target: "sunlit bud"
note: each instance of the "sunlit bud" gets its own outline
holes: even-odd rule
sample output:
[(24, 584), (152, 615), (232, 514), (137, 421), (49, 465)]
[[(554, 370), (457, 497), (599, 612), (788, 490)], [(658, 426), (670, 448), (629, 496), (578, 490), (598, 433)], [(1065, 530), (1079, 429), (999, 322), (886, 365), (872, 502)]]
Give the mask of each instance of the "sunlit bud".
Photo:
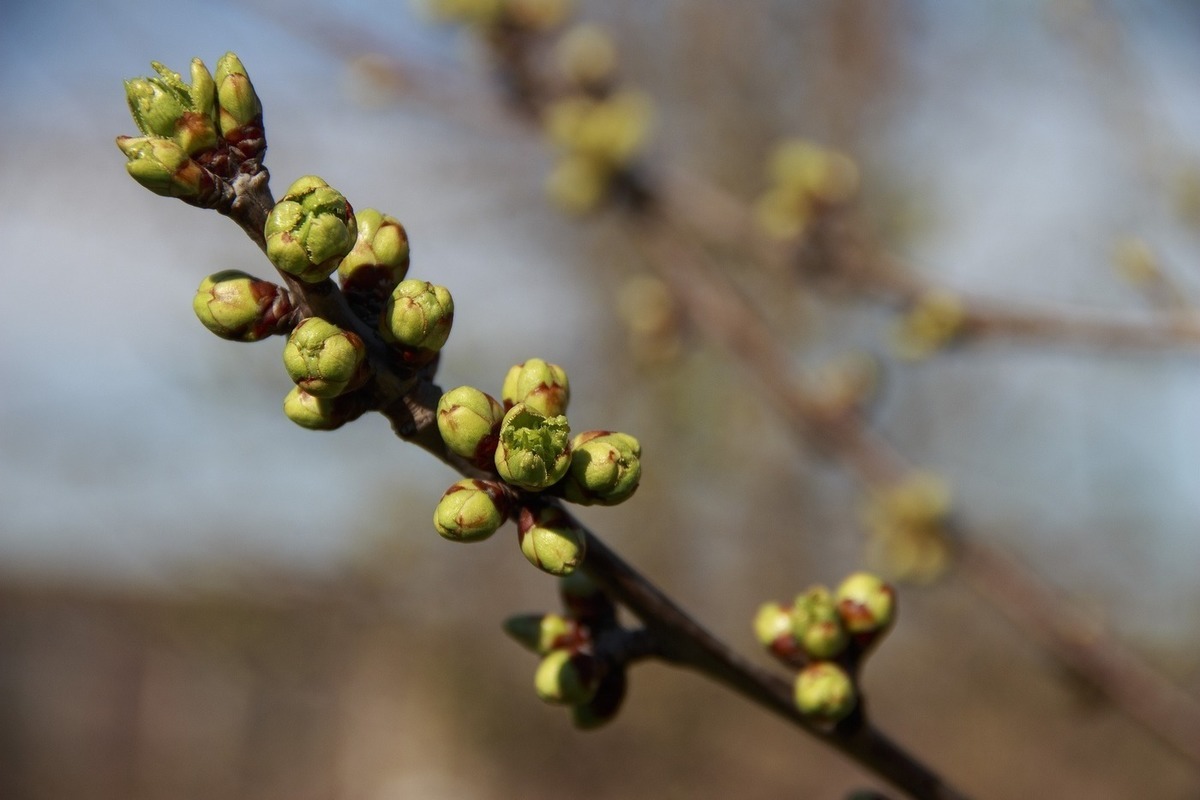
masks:
[(887, 630), (894, 623), (896, 608), (895, 590), (878, 576), (864, 572), (856, 572), (847, 577), (837, 588), (835, 596), (837, 610), (847, 630), (855, 636), (878, 634)]
[(632, 496), (639, 484), (641, 472), (640, 457), (640, 445), (635, 438), (626, 434), (603, 431), (589, 431), (578, 435), (572, 440), (570, 468), (561, 484), (562, 496), (569, 501), (585, 505), (599, 504), (609, 506), (618, 504)]
[(434, 524), (438, 533), (446, 539), (463, 542), (473, 542), (488, 538), (503, 524), (507, 517), (509, 503), (502, 489), (492, 482), (473, 479), (464, 479), (453, 484), (445, 493), (435, 509)]
[(559, 509), (549, 506), (533, 512), (523, 507), (518, 518), (518, 528), (520, 549), (530, 563), (548, 573), (561, 576), (574, 572), (586, 556), (586, 538), (584, 532), (573, 525), (568, 516)]
[(236, 134), (238, 130), (261, 117), (262, 106), (243, 64), (235, 54), (228, 52), (218, 60), (215, 75), (215, 80), (219, 112), (219, 124), (222, 134), (227, 137)]
[(576, 705), (586, 703), (596, 695), (600, 677), (598, 665), (594, 657), (586, 653), (564, 649), (550, 651), (541, 661), (535, 674), (534, 685), (538, 696), (547, 703), (567, 705)]
[(794, 686), (794, 700), (801, 713), (822, 723), (834, 723), (844, 718), (852, 712), (857, 702), (857, 695), (853, 681), (843, 668), (832, 662), (818, 661), (806, 667), (797, 674)]
[(608, 82), (613, 76), (616, 68), (617, 54), (611, 37), (602, 26), (591, 24), (581, 24), (573, 27), (562, 36), (556, 45), (554, 54), (560, 71), (568, 81), (583, 86), (599, 85)]
[(614, 166), (625, 166), (642, 150), (649, 137), (653, 115), (653, 105), (646, 94), (634, 91), (621, 91), (600, 100), (577, 96), (556, 102), (547, 109), (544, 124), (550, 138), (567, 152), (590, 157), (601, 163)]
[(565, 647), (578, 638), (578, 624), (558, 614), (529, 614), (509, 617), (504, 624), (504, 631), (523, 646), (539, 655), (545, 655), (557, 648)]
[(563, 210), (573, 214), (584, 214), (596, 209), (606, 197), (613, 173), (611, 166), (588, 156), (568, 154), (558, 160), (546, 181), (545, 187), (547, 195), (553, 203)]
[(856, 193), (859, 182), (859, 171), (854, 161), (843, 153), (820, 146), (805, 140), (789, 140), (780, 144), (773, 152), (768, 165), (768, 174), (776, 185), (795, 189), (825, 203), (834, 204), (845, 202)]
[(797, 597), (792, 608), (793, 633), (804, 651), (811, 657), (817, 659), (833, 658), (844, 650), (849, 640), (833, 598), (824, 586), (810, 588), (806, 593)]
[(794, 638), (791, 609), (776, 602), (767, 602), (760, 606), (755, 616), (753, 623), (756, 640), (764, 647), (780, 656), (787, 657), (796, 652), (798, 644)]
[(915, 359), (925, 358), (954, 341), (962, 332), (967, 321), (967, 312), (962, 300), (955, 294), (942, 290), (931, 290), (920, 296), (897, 325), (893, 337), (893, 344), (898, 354), (904, 358)]
[(557, 365), (549, 363), (539, 358), (533, 358), (510, 368), (502, 384), (501, 398), (506, 408), (522, 403), (541, 414), (550, 417), (565, 414), (570, 398), (569, 382), (565, 371)]
[(405, 277), (409, 266), (409, 242), (404, 226), (395, 218), (373, 209), (366, 209), (356, 214), (357, 238), (354, 247), (339, 263), (338, 274), (344, 291), (377, 294), (385, 296)]
[(500, 476), (509, 483), (533, 491), (539, 491), (553, 485), (565, 475), (570, 465), (570, 453), (569, 424), (564, 416), (545, 416), (520, 402), (506, 413), (501, 423), (499, 439), (494, 460)]
[(295, 181), (270, 213), (264, 228), (268, 258), (281, 270), (312, 284), (325, 279), (336, 269), (339, 262), (352, 248), (355, 242), (357, 229), (352, 209), (346, 198), (317, 176), (306, 176)]
[(440, 398), (437, 408), (437, 423), (440, 434), (448, 449), (460, 456), (488, 464), (494, 456), (500, 424), (505, 414), (504, 409), (496, 399), (476, 388), (469, 386), (461, 386), (447, 392)]
[(753, 209), (754, 219), (757, 225), (767, 236), (780, 241), (786, 241), (796, 238), (805, 232), (812, 216), (812, 204), (807, 194), (785, 186), (774, 186), (758, 199)]
[(383, 316), (385, 338), (409, 348), (432, 352), (440, 350), (449, 336), (453, 322), (454, 306), (450, 292), (444, 287), (416, 279), (407, 279), (398, 284), (391, 294)]
[(138, 183), (156, 194), (169, 197), (194, 198), (212, 191), (216, 182), (214, 176), (194, 161), (182, 147), (173, 140), (149, 136), (145, 137), (122, 137), (117, 138), (116, 143), (128, 159), (126, 166), (128, 172)]
[(292, 389), (284, 399), (283, 407), (285, 415), (299, 426), (313, 430), (333, 430), (344, 424), (348, 420), (338, 407), (337, 398), (319, 398), (305, 392), (297, 386)]
[(572, 720), (574, 725), (581, 730), (591, 730), (602, 726), (615, 718), (623, 702), (627, 687), (626, 671), (618, 668), (607, 671), (600, 680), (595, 693), (587, 702), (574, 705), (572, 709)]
[(226, 270), (206, 277), (201, 283), (193, 300), (194, 312), (205, 327), (221, 338), (245, 342), (256, 341), (267, 336), (285, 332), (292, 309), (289, 294), (279, 286), (236, 270)]
[(318, 317), (309, 317), (293, 330), (283, 353), (284, 366), (292, 380), (307, 393), (317, 397), (333, 397), (342, 393), (356, 376), (365, 356), (366, 349), (362, 339), (353, 332), (345, 331)]

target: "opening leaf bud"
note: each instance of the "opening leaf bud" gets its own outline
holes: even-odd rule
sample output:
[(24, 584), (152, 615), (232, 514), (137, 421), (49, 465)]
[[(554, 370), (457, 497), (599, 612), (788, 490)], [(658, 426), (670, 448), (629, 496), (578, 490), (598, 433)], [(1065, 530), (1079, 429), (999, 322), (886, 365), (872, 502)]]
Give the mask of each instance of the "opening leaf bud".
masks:
[(499, 474), (508, 483), (533, 491), (540, 491), (554, 484), (565, 475), (570, 465), (569, 424), (564, 416), (546, 416), (522, 403), (517, 403), (506, 413), (501, 423), (498, 443), (494, 459)]
[(281, 201), (272, 209), (264, 228), (268, 257), (276, 267), (307, 282), (314, 283), (323, 280), (335, 271), (339, 262), (353, 247), (356, 239), (357, 227), (351, 206), (343, 196), (318, 177), (306, 176), (293, 183)]
[(797, 597), (792, 607), (792, 618), (793, 634), (805, 652), (811, 657), (817, 659), (833, 658), (844, 650), (849, 640), (833, 599), (826, 587), (818, 586)]
[(213, 190), (216, 181), (215, 177), (193, 160), (176, 141), (152, 136), (138, 137), (122, 137), (117, 138), (117, 144), (128, 159), (126, 166), (128, 172), (139, 184), (158, 195), (181, 198), (195, 198)]
[(572, 573), (581, 565), (586, 555), (586, 538), (584, 532), (573, 525), (569, 517), (558, 508), (547, 506), (532, 512), (527, 508), (522, 508), (518, 520), (519, 547), (530, 563), (547, 573), (560, 576)]
[(794, 702), (801, 713), (820, 722), (832, 724), (843, 719), (853, 711), (857, 703), (857, 693), (852, 679), (842, 668), (833, 662), (819, 661), (806, 667), (798, 673), (794, 685)]
[(438, 533), (445, 538), (453, 541), (468, 542), (480, 541), (489, 537), (504, 523), (508, 514), (508, 501), (501, 487), (494, 483), (475, 479), (464, 479), (455, 483), (446, 491), (436, 507), (434, 515), (434, 526)]
[(352, 332), (345, 331), (318, 317), (309, 317), (293, 330), (283, 352), (284, 366), (292, 380), (309, 395), (325, 398), (334, 397), (342, 393), (356, 376), (365, 356), (365, 345), (359, 336)]
[(450, 292), (445, 288), (422, 280), (410, 279), (399, 283), (392, 292), (383, 316), (382, 332), (394, 342), (416, 350), (436, 352), (442, 348), (449, 336), (453, 322), (454, 306)]
[(284, 399), (283, 408), (285, 415), (296, 424), (311, 430), (332, 430), (342, 426), (348, 419), (339, 409), (334, 398), (321, 398), (308, 394), (297, 386), (292, 389)]
[(230, 340), (249, 342), (282, 332), (292, 311), (290, 296), (282, 287), (236, 270), (226, 270), (209, 276), (202, 281), (193, 300), (193, 309), (204, 326), (219, 337)]
[(586, 653), (564, 649), (556, 649), (547, 654), (540, 663), (535, 674), (534, 684), (536, 693), (544, 702), (565, 705), (577, 705), (587, 703), (595, 696), (599, 683), (599, 666), (594, 657)]
[(504, 624), (505, 632), (523, 646), (539, 655), (545, 655), (557, 648), (565, 647), (578, 637), (578, 627), (576, 623), (558, 614), (532, 614), (513, 616), (506, 620)]
[(569, 382), (565, 371), (557, 365), (549, 363), (539, 358), (533, 358), (510, 368), (502, 385), (502, 399), (507, 409), (521, 403), (547, 417), (562, 415), (566, 413), (570, 395)]
[(262, 113), (262, 106), (242, 62), (234, 53), (228, 52), (217, 61), (215, 80), (219, 112), (219, 123), (222, 136), (236, 140), (240, 128), (258, 120)]
[(894, 622), (896, 610), (895, 593), (893, 588), (877, 576), (866, 572), (858, 572), (850, 575), (838, 586), (835, 596), (837, 610), (845, 627), (852, 635), (859, 636), (868, 635), (872, 637), (886, 631)]
[(561, 484), (563, 497), (569, 501), (585, 505), (616, 505), (631, 497), (639, 485), (641, 470), (639, 441), (628, 434), (601, 431), (589, 431), (577, 435), (572, 442), (570, 467)]
[(440, 398), (437, 408), (437, 425), (443, 440), (451, 451), (461, 456), (486, 465), (493, 461), (500, 424), (506, 412), (495, 398), (471, 386), (461, 386), (447, 392)]
[(357, 238), (353, 249), (343, 258), (338, 267), (338, 274), (344, 291), (351, 293), (387, 295), (405, 276), (409, 267), (409, 243), (406, 231), (400, 221), (375, 209), (368, 208), (356, 214)]

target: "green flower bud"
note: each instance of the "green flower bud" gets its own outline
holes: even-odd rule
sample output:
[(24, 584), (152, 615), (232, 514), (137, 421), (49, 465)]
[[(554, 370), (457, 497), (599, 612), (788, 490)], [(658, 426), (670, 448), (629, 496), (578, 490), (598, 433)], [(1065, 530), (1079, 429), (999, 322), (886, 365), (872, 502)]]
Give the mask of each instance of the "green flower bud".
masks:
[(301, 389), (313, 396), (327, 398), (341, 394), (356, 376), (365, 356), (366, 348), (361, 338), (352, 332), (344, 331), (318, 317), (309, 317), (293, 330), (283, 352), (283, 363), (289, 375)]
[(896, 606), (894, 589), (877, 576), (864, 572), (857, 572), (844, 579), (837, 589), (835, 596), (837, 610), (847, 630), (854, 636), (873, 636), (886, 631), (895, 620)]
[(191, 110), (216, 122), (216, 85), (213, 77), (204, 63), (198, 58), (193, 58), (190, 67), (190, 74), (192, 81), (189, 92)]
[(600, 727), (615, 718), (625, 697), (627, 685), (626, 673), (624, 669), (614, 669), (605, 673), (600, 680), (595, 693), (588, 702), (572, 706), (572, 720), (574, 725), (581, 730), (592, 730)]
[(497, 400), (478, 389), (468, 386), (460, 386), (445, 393), (439, 401), (437, 408), (437, 425), (443, 440), (452, 452), (486, 465), (493, 459), (500, 425), (505, 413), (503, 408)]
[(128, 160), (126, 166), (128, 173), (142, 186), (161, 196), (184, 198), (196, 198), (213, 190), (216, 182), (215, 177), (191, 158), (179, 144), (169, 139), (153, 137), (131, 137), (121, 136), (115, 141)]
[(409, 266), (409, 241), (403, 225), (395, 218), (373, 209), (366, 209), (356, 214), (357, 238), (353, 249), (343, 258), (338, 267), (338, 274), (344, 291), (386, 295), (405, 277)]
[(839, 616), (832, 597), (826, 587), (818, 586), (797, 597), (792, 608), (793, 633), (805, 652), (814, 659), (830, 659), (843, 651), (848, 643), (848, 636)]
[(284, 399), (283, 407), (285, 415), (299, 426), (312, 430), (332, 430), (342, 426), (347, 420), (346, 416), (340, 412), (335, 398), (319, 398), (305, 392), (298, 386), (292, 389)]
[(589, 431), (577, 435), (572, 442), (570, 467), (567, 475), (560, 484), (564, 498), (572, 502), (587, 505), (598, 504), (608, 506), (619, 504), (632, 496), (640, 481), (640, 445), (634, 437), (625, 434), (602, 431)]
[(281, 201), (272, 209), (264, 228), (267, 254), (276, 267), (307, 282), (315, 283), (325, 279), (337, 268), (338, 263), (351, 249), (355, 242), (357, 227), (351, 206), (343, 196), (318, 177), (306, 176), (293, 183)]
[(226, 270), (209, 276), (202, 281), (193, 300), (193, 309), (202, 324), (219, 337), (235, 341), (251, 342), (285, 331), (292, 312), (290, 296), (282, 287), (236, 270)]
[(857, 702), (857, 693), (852, 679), (842, 668), (833, 662), (819, 661), (800, 670), (794, 682), (794, 700), (801, 713), (822, 723), (834, 723), (844, 718), (853, 711)]
[(222, 135), (228, 138), (244, 126), (256, 121), (262, 115), (262, 106), (245, 69), (242, 63), (234, 53), (228, 52), (217, 62), (215, 81), (219, 112), (219, 124)]
[(586, 538), (584, 532), (572, 524), (568, 516), (558, 508), (547, 506), (532, 512), (527, 508), (522, 508), (518, 520), (519, 543), (522, 552), (530, 563), (547, 573), (560, 576), (572, 573), (581, 565), (586, 555)]
[(506, 520), (508, 512), (508, 501), (501, 487), (497, 483), (473, 479), (464, 479), (453, 484), (445, 493), (435, 509), (434, 524), (438, 533), (445, 538), (453, 541), (468, 542), (480, 541), (491, 536)]
[(585, 653), (563, 649), (555, 649), (545, 656), (540, 663), (535, 674), (534, 686), (539, 698), (548, 703), (567, 705), (585, 704), (595, 696), (599, 682), (599, 669), (594, 657)]
[(567, 375), (562, 368), (538, 358), (534, 358), (510, 368), (502, 385), (502, 399), (507, 409), (521, 402), (545, 416), (550, 417), (566, 414), (570, 393)]
[(408, 279), (398, 284), (393, 291), (384, 313), (382, 331), (385, 337), (403, 346), (423, 351), (436, 352), (442, 348), (448, 338), (452, 326), (454, 309), (452, 296), (446, 288), (422, 280)]
[(519, 403), (507, 411), (502, 421), (495, 457), (495, 465), (500, 475), (506, 482), (533, 491), (539, 491), (553, 485), (565, 475), (570, 465), (569, 424), (564, 416), (547, 417), (523, 404)]
[(780, 604), (775, 602), (767, 602), (760, 606), (755, 616), (753, 624), (756, 640), (764, 647), (774, 651), (781, 643), (787, 651), (794, 651), (795, 645), (792, 622), (791, 611)]
[[(136, 78), (125, 81), (126, 96), (132, 118), (140, 131), (145, 135), (169, 138), (174, 136), (176, 121), (189, 108), (190, 100), (187, 91), (180, 91), (165, 80), (152, 78)], [(157, 71), (166, 70), (161, 64), (153, 61), (152, 65)]]
[(545, 655), (557, 648), (565, 647), (571, 644), (578, 638), (579, 630), (577, 623), (558, 614), (534, 614), (509, 617), (504, 624), (505, 632), (523, 646), (539, 655)]

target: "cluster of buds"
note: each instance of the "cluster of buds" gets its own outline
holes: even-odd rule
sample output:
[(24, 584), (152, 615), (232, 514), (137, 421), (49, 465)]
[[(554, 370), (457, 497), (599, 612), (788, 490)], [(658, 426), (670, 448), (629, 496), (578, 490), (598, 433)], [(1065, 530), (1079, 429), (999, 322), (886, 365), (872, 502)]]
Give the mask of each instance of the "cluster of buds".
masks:
[(790, 241), (802, 236), (809, 226), (819, 215), (844, 205), (854, 197), (858, 190), (859, 172), (857, 165), (848, 155), (804, 139), (794, 139), (778, 144), (767, 163), (768, 188), (755, 205), (755, 218), (762, 231), (774, 239)]
[(833, 593), (823, 586), (814, 586), (796, 597), (791, 606), (769, 601), (760, 607), (754, 620), (755, 637), (771, 654), (790, 666), (799, 669), (794, 682), (794, 700), (801, 713), (819, 724), (835, 724), (849, 716), (860, 705), (856, 679), (864, 657), (893, 625), (896, 610), (894, 589), (872, 573), (859, 572), (846, 577)]
[(928, 582), (938, 577), (950, 563), (949, 521), (951, 509), (951, 495), (948, 485), (938, 476), (928, 472), (914, 471), (896, 482), (873, 490), (864, 506), (863, 519), (870, 535), (869, 546), (872, 561), (898, 579), (920, 582)]
[(967, 322), (967, 310), (961, 298), (949, 291), (934, 288), (919, 295), (900, 319), (892, 334), (892, 344), (897, 354), (903, 358), (911, 360), (923, 359), (948, 346), (964, 334)]
[(475, 541), (489, 537), (511, 516), (517, 518), (520, 549), (530, 562), (547, 573), (563, 575), (573, 572), (586, 556), (586, 537), (566, 513), (545, 498), (550, 496), (585, 505), (617, 505), (633, 495), (641, 478), (640, 443), (628, 434), (606, 431), (587, 431), (572, 437), (566, 412), (570, 394), (569, 381), (562, 367), (534, 358), (512, 367), (504, 378), (500, 400), (472, 386), (461, 386), (444, 393), (437, 406), (437, 427), (448, 450), (490, 476), (486, 478), (458, 482), (447, 491), (435, 511), (435, 527), (443, 537), (457, 541)]
[(192, 59), (189, 85), (180, 75), (157, 62), (151, 64), (157, 76), (131, 79), (125, 82), (126, 97), (134, 121), (142, 135), (117, 137), (117, 145), (127, 157), (127, 172), (143, 186), (159, 195), (179, 198), (201, 207), (218, 207), (232, 199), (229, 183), (239, 173), (259, 173), (266, 145), (263, 131), (261, 103), (240, 60), (231, 52), (219, 59), (215, 75), (198, 59)]
[(564, 607), (564, 613), (528, 614), (511, 617), (505, 623), (505, 631), (520, 644), (541, 658), (534, 675), (534, 690), (544, 702), (569, 707), (575, 727), (587, 730), (599, 727), (615, 718), (626, 693), (627, 682), (625, 665), (597, 649), (597, 643), (607, 638), (617, 638), (627, 633), (617, 623), (615, 607), (611, 600), (581, 572), (560, 579), (560, 593)]

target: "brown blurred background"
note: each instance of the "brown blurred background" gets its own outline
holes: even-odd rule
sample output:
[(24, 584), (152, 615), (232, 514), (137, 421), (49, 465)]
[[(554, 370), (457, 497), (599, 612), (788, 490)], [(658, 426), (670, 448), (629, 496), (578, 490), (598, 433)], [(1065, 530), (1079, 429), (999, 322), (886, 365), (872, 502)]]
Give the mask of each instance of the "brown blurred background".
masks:
[[(187, 303), (203, 275), (229, 266), (267, 274), (257, 252), (228, 221), (147, 194), (126, 177), (111, 137), (131, 131), (119, 83), (158, 59), (177, 69), (236, 50), (264, 99), (276, 193), (302, 173), (322, 174), (358, 207), (376, 206), (403, 219), (413, 241), (413, 275), (450, 286), (458, 310), (440, 381), (497, 390), (507, 365), (537, 355), (564, 365), (572, 377), (572, 424), (631, 431), (644, 443), (646, 478), (629, 504), (582, 515), (601, 536), (730, 643), (752, 654), (754, 608), (866, 565), (860, 487), (839, 467), (795, 445), (737, 360), (687, 325), (649, 359), (621, 319), (621, 287), (651, 266), (639, 234), (613, 212), (575, 221), (548, 205), (541, 187), (552, 157), (535, 133), (505, 117), (478, 46), (391, 3), (314, 4), (63, 3), (0, 10), (0, 95), (13, 112), (0, 121), (0, 233), (13, 254), (0, 298), (1, 366), (8, 383), (0, 399), (0, 799), (271, 798), (834, 797), (879, 783), (816, 742), (699, 678), (655, 665), (637, 667), (622, 715), (602, 731), (582, 734), (532, 694), (533, 660), (499, 631), (508, 613), (556, 609), (555, 586), (521, 559), (508, 528), (478, 547), (439, 541), (428, 518), (451, 473), (367, 418), (333, 435), (302, 432), (277, 412), (289, 384), (272, 343), (241, 347), (217, 341), (191, 319)], [(852, 154), (863, 173), (859, 208), (880, 242), (931, 280), (1002, 303), (1153, 321), (1165, 314), (1114, 273), (1113, 250), (1129, 236), (1146, 242), (1185, 297), (1199, 298), (1200, 16), (1190, 2), (899, 3), (580, 0), (577, 15), (611, 27), (624, 75), (653, 96), (658, 116), (649, 169), (688, 171), (748, 205), (764, 187), (763, 161), (774, 141), (799, 135)], [(987, 337), (913, 363), (895, 357), (889, 341), (897, 310), (853, 292), (823, 292), (735, 253), (721, 263), (778, 331), (799, 375), (847, 352), (868, 352), (881, 367), (870, 422), (914, 463), (947, 477), (970, 534), (1013, 553), (1174, 684), (1200, 693), (1197, 343), (1131, 349), (1037, 338)], [(1035, 644), (952, 572), (929, 586), (901, 586), (901, 621), (866, 669), (865, 686), (877, 723), (974, 797), (1200, 797), (1200, 769), (1137, 725)]]

